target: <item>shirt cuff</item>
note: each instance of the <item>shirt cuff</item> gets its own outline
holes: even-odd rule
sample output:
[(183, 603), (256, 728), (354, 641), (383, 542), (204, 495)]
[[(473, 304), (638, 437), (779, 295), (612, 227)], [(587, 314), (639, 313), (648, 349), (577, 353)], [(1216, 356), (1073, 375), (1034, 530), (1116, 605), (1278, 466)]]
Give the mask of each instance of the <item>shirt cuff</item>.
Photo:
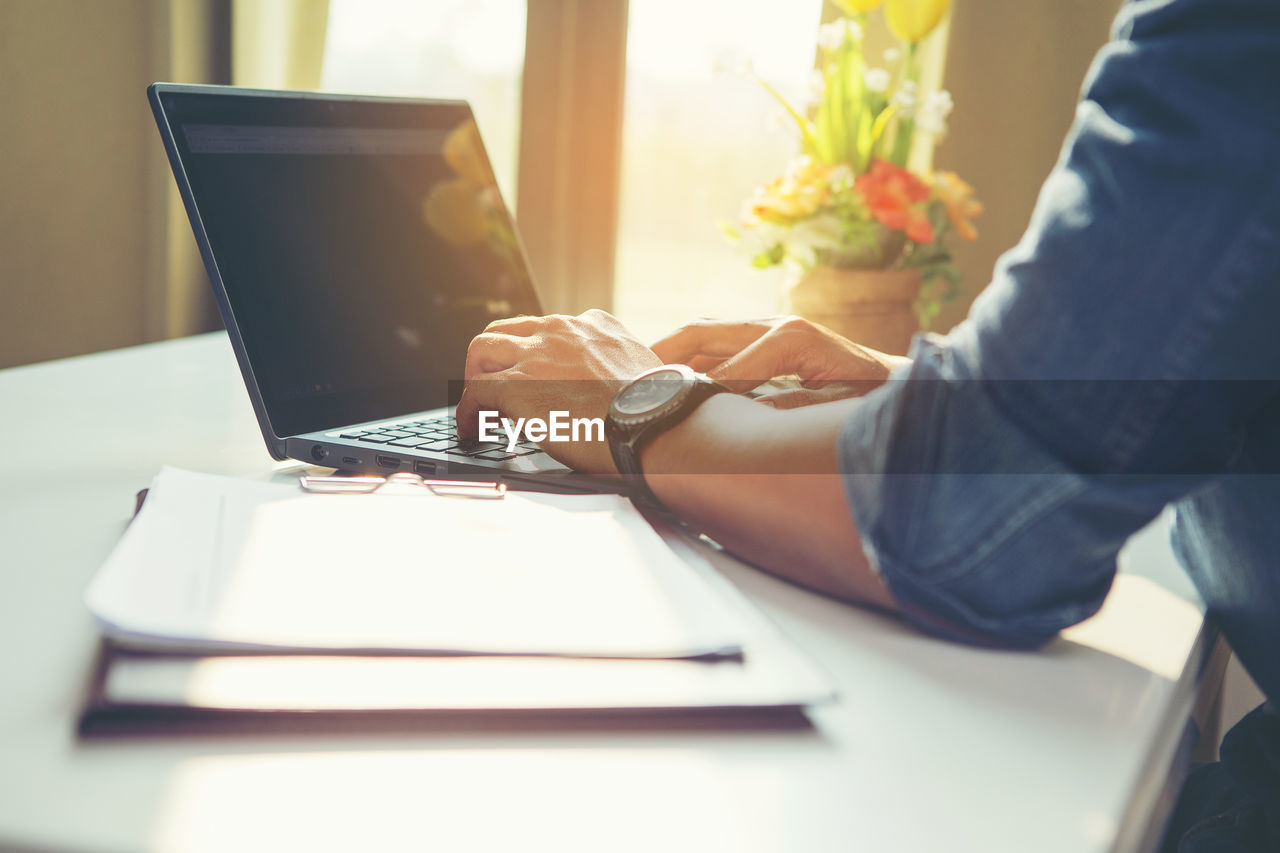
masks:
[(975, 644), (1011, 648), (1035, 647), (1053, 638), (1060, 629), (1088, 617), (1099, 608), (1114, 575), (1114, 555), (1102, 541), (1109, 534), (1090, 498), (1098, 496), (1098, 485), (1064, 468), (1004, 417), (943, 339), (918, 335), (912, 349), (913, 363), (866, 397), (842, 429), (838, 449), (847, 500), (869, 560), (891, 592), (904, 617), (928, 633)]

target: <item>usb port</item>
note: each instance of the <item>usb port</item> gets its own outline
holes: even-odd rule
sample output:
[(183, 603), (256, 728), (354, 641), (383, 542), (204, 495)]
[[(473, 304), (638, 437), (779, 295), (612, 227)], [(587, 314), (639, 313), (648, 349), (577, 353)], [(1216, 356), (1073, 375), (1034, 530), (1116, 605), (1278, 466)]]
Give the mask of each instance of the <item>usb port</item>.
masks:
[(379, 454), (376, 457), (377, 464), (382, 467), (393, 469), (398, 469), (401, 464), (401, 460), (397, 457)]
[(413, 466), (416, 473), (420, 475), (431, 476), (438, 473), (437, 463), (430, 461), (416, 461)]
[(350, 456), (344, 456), (342, 460), (344, 464), (355, 465), (359, 464), (360, 460), (356, 457)]

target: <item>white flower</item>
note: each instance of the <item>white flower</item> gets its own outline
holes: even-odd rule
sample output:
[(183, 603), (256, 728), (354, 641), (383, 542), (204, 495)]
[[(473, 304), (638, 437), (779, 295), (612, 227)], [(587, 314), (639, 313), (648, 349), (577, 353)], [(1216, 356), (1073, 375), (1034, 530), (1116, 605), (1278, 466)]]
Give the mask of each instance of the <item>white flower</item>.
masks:
[(885, 49), (882, 55), (885, 62), (890, 65), (895, 63), (901, 58), (901, 51), (895, 47), (891, 47), (886, 49)]
[(825, 51), (834, 52), (840, 49), (845, 43), (846, 39), (857, 41), (861, 39), (862, 35), (861, 28), (855, 23), (842, 18), (819, 27), (818, 44)]
[(794, 129), (794, 124), (790, 114), (786, 112), (783, 108), (779, 107), (769, 112), (766, 119), (768, 128), (774, 131)]
[(787, 178), (793, 179), (797, 179), (814, 164), (813, 158), (808, 155), (800, 155), (793, 158), (787, 165), (784, 174)]
[(877, 93), (884, 93), (889, 87), (891, 80), (891, 75), (887, 70), (880, 68), (872, 67), (866, 69), (864, 73), (864, 82), (867, 89), (872, 92)]
[(943, 88), (930, 93), (925, 99), (924, 109), (936, 111), (944, 119), (950, 115), (954, 108), (954, 102), (949, 92)]
[(831, 168), (827, 177), (828, 182), (833, 186), (852, 185), (856, 177), (852, 168), (846, 163), (839, 163)]
[(913, 117), (915, 113), (917, 102), (916, 83), (910, 80), (905, 80), (891, 98), (891, 103), (897, 107), (897, 115), (904, 119)]
[(845, 225), (843, 221), (831, 215), (823, 215), (808, 219), (792, 227), (786, 235), (784, 242), (785, 251), (788, 258), (804, 267), (810, 267), (818, 263), (819, 253), (840, 249)]
[(917, 127), (926, 132), (938, 135), (945, 134), (947, 126), (946, 122), (954, 107), (953, 99), (945, 89), (928, 93), (921, 106), (917, 120)]
[(772, 249), (780, 243), (784, 242), (787, 236), (787, 229), (781, 226), (764, 222), (749, 212), (749, 207), (742, 220), (743, 227), (739, 229), (741, 249), (750, 257)]
[(845, 21), (839, 20), (820, 26), (818, 33), (818, 44), (824, 50), (831, 52), (838, 50), (844, 43), (848, 31)]

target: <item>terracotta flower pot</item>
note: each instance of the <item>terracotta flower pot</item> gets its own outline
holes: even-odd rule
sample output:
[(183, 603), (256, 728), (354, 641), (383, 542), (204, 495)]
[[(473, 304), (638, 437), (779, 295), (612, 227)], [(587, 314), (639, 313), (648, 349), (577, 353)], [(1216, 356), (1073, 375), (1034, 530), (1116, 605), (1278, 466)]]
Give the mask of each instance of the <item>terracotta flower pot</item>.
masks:
[(921, 286), (920, 273), (914, 270), (888, 271), (849, 269), (819, 266), (805, 273), (788, 291), (788, 311), (818, 323), (858, 343), (886, 353), (905, 355), (919, 324), (913, 305)]

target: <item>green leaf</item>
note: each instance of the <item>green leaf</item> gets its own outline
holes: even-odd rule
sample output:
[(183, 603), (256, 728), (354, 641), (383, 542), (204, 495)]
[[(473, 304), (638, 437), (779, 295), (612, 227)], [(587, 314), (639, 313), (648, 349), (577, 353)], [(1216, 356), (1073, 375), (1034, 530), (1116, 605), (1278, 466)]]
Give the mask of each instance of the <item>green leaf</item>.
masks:
[(883, 139), (890, 124), (897, 112), (897, 106), (888, 103), (878, 114), (870, 130), (870, 139), (867, 149), (866, 162), (870, 163), (873, 158), (877, 156), (881, 140)]
[(845, 137), (843, 151), (843, 159), (858, 168), (860, 128), (865, 118), (864, 89), (863, 71), (864, 65), (861, 48), (851, 43), (845, 70), (845, 85), (843, 106), (845, 117)]
[(905, 168), (910, 151), (915, 125), (914, 119), (898, 120), (893, 147), (889, 157), (890, 162)]
[(872, 106), (872, 98), (864, 91), (864, 103), (858, 119), (857, 133), (855, 143), (855, 153), (856, 157), (853, 163), (855, 171), (860, 174), (868, 169), (873, 153), (873, 142), (874, 112)]
[(796, 123), (802, 134), (805, 153), (820, 158), (821, 148), (818, 140), (815, 136), (812, 123), (795, 109), (785, 97), (774, 87), (758, 75), (752, 75), (758, 84), (778, 101)]
[(759, 253), (752, 258), (752, 265), (758, 269), (762, 269), (778, 265), (785, 259), (785, 248), (783, 244), (779, 243), (766, 250)]
[(848, 131), (846, 125), (845, 106), (849, 57), (854, 48), (846, 36), (846, 40), (837, 53), (835, 67), (827, 78), (827, 89), (824, 101), (830, 120), (829, 150), (831, 155), (828, 162), (833, 164), (844, 159), (847, 146)]

